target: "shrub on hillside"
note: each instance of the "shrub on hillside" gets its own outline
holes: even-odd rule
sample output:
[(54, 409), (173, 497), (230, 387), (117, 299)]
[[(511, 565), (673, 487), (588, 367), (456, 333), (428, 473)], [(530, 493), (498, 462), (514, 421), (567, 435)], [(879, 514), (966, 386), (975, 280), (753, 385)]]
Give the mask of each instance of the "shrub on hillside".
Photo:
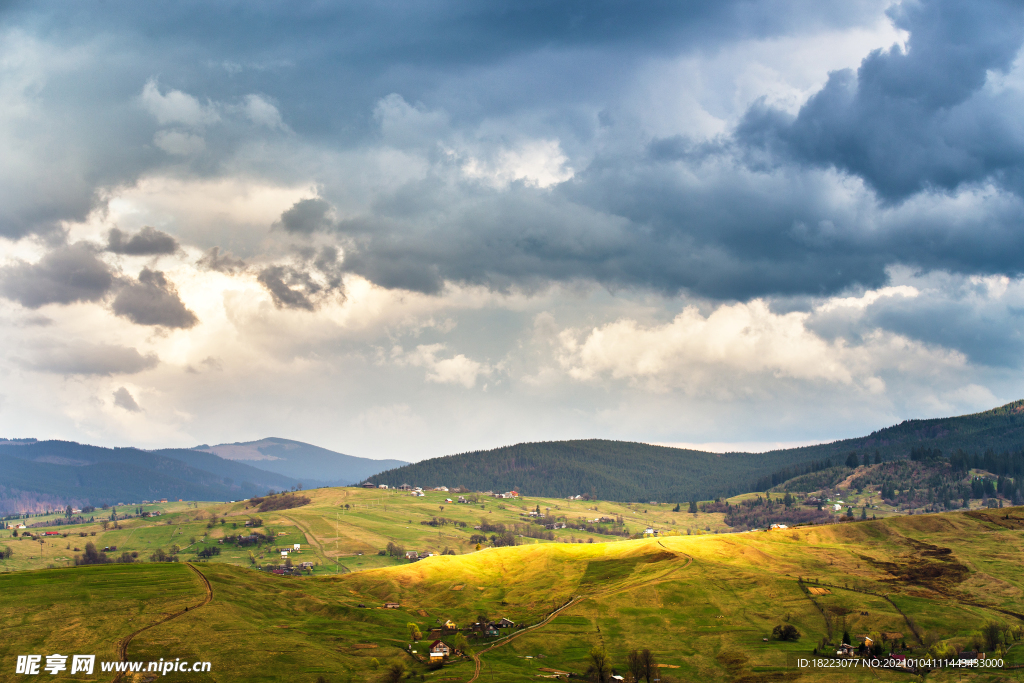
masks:
[(90, 542), (85, 545), (84, 554), (76, 556), (74, 562), (76, 566), (110, 563), (110, 560), (104, 552), (97, 550), (95, 543)]
[(258, 512), (265, 512), (290, 509), (302, 506), (312, 502), (309, 497), (293, 493), (283, 493), (264, 497), (255, 497), (249, 500), (252, 504), (257, 505)]
[(776, 626), (773, 630), (772, 637), (777, 640), (796, 641), (802, 636), (797, 629), (790, 624)]
[(158, 548), (150, 557), (150, 562), (177, 562), (178, 558), (176, 554), (166, 552), (162, 549)]

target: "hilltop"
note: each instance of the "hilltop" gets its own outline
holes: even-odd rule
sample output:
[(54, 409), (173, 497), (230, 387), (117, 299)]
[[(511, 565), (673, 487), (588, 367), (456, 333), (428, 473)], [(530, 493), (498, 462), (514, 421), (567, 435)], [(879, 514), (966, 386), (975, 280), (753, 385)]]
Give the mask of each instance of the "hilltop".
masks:
[(977, 414), (927, 420), (908, 420), (866, 436), (807, 447), (777, 450), (759, 454), (741, 453), (718, 454), (638, 443), (598, 440), (528, 443), (429, 459), (368, 477), (371, 483), (398, 486), (406, 483), (423, 487), (462, 486), (472, 490), (517, 490), (533, 495), (559, 497), (587, 494), (597, 498), (627, 501), (685, 501), (729, 496), (752, 491), (763, 491), (795, 476), (843, 465), (851, 453), (878, 461), (906, 460), (915, 448), (941, 451), (947, 457), (959, 450), (971, 454), (1018, 452), (1024, 447), (1024, 400)]

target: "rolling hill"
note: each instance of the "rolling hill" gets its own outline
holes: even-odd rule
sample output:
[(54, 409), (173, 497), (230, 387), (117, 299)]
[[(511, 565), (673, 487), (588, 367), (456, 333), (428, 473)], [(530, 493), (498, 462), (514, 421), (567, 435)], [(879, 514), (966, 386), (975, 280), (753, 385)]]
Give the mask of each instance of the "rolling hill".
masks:
[[(44, 545), (54, 569), (0, 573), (0, 618), (15, 625), (0, 644), (0, 656), (9, 661), (22, 652), (95, 652), (98, 663), (118, 660), (212, 662), (210, 672), (171, 678), (201, 682), (296, 681), (342, 683), (382, 680), (392, 664), (401, 664), (411, 680), (510, 683), (586, 673), (592, 648), (602, 648), (617, 675), (625, 675), (630, 650), (649, 648), (657, 661), (662, 683), (760, 681), (908, 681), (909, 673), (865, 666), (799, 669), (795, 658), (828, 658), (848, 632), (887, 640), (884, 648), (916, 659), (955, 658), (960, 651), (983, 649), (1006, 666), (1020, 664), (1023, 577), (1019, 568), (1023, 508), (917, 515), (756, 533), (690, 535), (668, 531), (657, 537), (594, 543), (536, 542), (428, 558), (417, 562), (372, 556), (391, 565), (367, 571), (338, 572), (339, 565), (369, 558), (331, 550), (340, 506), (384, 538), (410, 533), (404, 515), (432, 515), (437, 504), (389, 492), (320, 488), (307, 506), (265, 515), (278, 546), (302, 545), (295, 561), (313, 561), (312, 575), (280, 576), (247, 568), (246, 551), (225, 541), (253, 514), (243, 503), (168, 506), (167, 517), (125, 520), (119, 530), (97, 529), (96, 543), (138, 550), (142, 559), (156, 548), (193, 539), (178, 562), (143, 562), (74, 567), (62, 566), (65, 538)], [(451, 619), (467, 640), (468, 654), (433, 667), (424, 655), (433, 638), (453, 638), (439, 632), (441, 622)], [(967, 671), (952, 666), (929, 673), (928, 680), (1017, 681), (1016, 670)], [(517, 626), (489, 636), (469, 627), (482, 616), (493, 621), (507, 616)], [(2, 541), (13, 548), (15, 563), (36, 552), (34, 543), (12, 538)], [(486, 511), (467, 509), (459, 515), (514, 515), (489, 498)], [(277, 562), (277, 548), (248, 546), (257, 562)], [(782, 624), (796, 628), (795, 640), (772, 636)], [(199, 552), (211, 547), (224, 550), (205, 562)], [(410, 640), (410, 623), (424, 634), (418, 642)], [(390, 523), (377, 516), (402, 508)], [(222, 561), (231, 552), (238, 561)]]
[(279, 438), (267, 438), (257, 441), (195, 447), (196, 451), (211, 453), (227, 460), (245, 462), (266, 471), (273, 472), (301, 481), (308, 487), (321, 485), (342, 486), (360, 482), (366, 478), (383, 470), (400, 467), (408, 463), (397, 460), (377, 460), (347, 455), (302, 442)]
[(963, 416), (925, 420), (909, 420), (863, 437), (812, 446), (772, 451), (760, 454), (738, 453), (717, 454), (637, 443), (597, 440), (530, 443), (435, 458), (376, 474), (368, 479), (373, 483), (396, 486), (408, 483), (417, 486), (463, 486), (473, 490), (517, 490), (532, 495), (555, 497), (588, 494), (607, 500), (652, 500), (682, 502), (694, 499), (706, 499), (765, 489), (764, 480), (780, 472), (788, 478), (828, 463), (840, 466), (851, 451), (891, 460), (906, 458), (913, 447), (939, 449), (948, 454), (959, 449), (972, 453), (1017, 451), (1024, 447), (1024, 399), (986, 412)]

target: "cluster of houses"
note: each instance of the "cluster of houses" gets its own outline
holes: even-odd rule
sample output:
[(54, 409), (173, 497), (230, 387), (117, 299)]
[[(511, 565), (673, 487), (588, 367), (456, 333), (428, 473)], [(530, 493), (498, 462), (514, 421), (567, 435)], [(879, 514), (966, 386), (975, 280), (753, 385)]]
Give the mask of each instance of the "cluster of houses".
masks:
[(430, 551), (421, 551), (406, 551), (405, 558), (412, 561), (416, 561), (437, 555), (437, 553)]
[[(409, 492), (411, 495), (419, 497), (425, 496), (425, 491), (444, 492), (450, 492), (449, 488), (445, 486), (439, 486), (427, 489), (412, 486), (406, 483), (393, 488), (395, 490)], [(485, 491), (481, 495), (502, 499), (517, 499), (521, 496), (516, 490), (502, 492)], [(387, 490), (391, 487), (385, 484), (377, 484), (367, 481), (360, 486), (365, 489), (382, 489)], [(466, 503), (470, 502), (462, 496), (459, 496), (457, 503)], [(453, 502), (449, 497), (445, 502)], [(457, 487), (456, 491), (465, 490)]]
[[(506, 617), (496, 621), (476, 622), (460, 631), (490, 637), (496, 637), (500, 635), (499, 629), (511, 629), (516, 627), (516, 623)], [(436, 638), (431, 644), (429, 650), (429, 657), (431, 662), (442, 661), (454, 654), (454, 649), (440, 638)], [(453, 620), (448, 619), (444, 621), (440, 630), (436, 630), (431, 634), (442, 636), (446, 634), (458, 633), (460, 630)], [(393, 603), (385, 603), (386, 606)]]
[[(875, 640), (867, 635), (860, 635), (855, 638), (857, 645), (842, 643), (835, 652), (838, 657), (850, 658), (867, 655), (875, 644)], [(895, 666), (910, 671), (916, 670), (907, 657), (901, 654), (891, 653), (883, 657)], [(966, 653), (961, 654), (961, 659), (984, 658), (984, 653)], [(895, 641), (897, 637), (902, 638), (902, 633), (883, 634), (887, 639)]]

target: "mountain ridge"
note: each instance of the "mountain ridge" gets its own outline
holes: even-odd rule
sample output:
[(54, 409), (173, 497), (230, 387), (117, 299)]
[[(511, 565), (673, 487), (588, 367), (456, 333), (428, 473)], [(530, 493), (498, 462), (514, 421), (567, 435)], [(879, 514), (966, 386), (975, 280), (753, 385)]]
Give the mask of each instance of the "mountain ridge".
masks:
[[(589, 494), (609, 500), (652, 500), (681, 502), (710, 499), (766, 489), (765, 482), (796, 476), (830, 465), (842, 465), (850, 452), (882, 460), (907, 459), (912, 448), (921, 447), (943, 450), (947, 455), (959, 449), (971, 453), (1016, 451), (1024, 448), (1024, 399), (985, 411), (961, 416), (904, 421), (860, 437), (757, 454), (737, 452), (720, 454), (643, 443), (591, 439), (526, 443), (429, 459), (367, 478), (372, 484), (465, 487), (474, 490), (518, 490), (529, 495), (560, 497)], [(616, 446), (612, 455), (608, 445)]]
[(201, 445), (191, 450), (210, 453), (230, 461), (258, 462), (257, 468), (300, 480), (312, 486), (329, 485), (334, 486), (355, 484), (377, 472), (403, 466), (408, 462), (392, 459), (378, 460), (345, 454), (303, 442), (277, 437), (266, 437), (257, 441), (226, 443), (213, 446)]

